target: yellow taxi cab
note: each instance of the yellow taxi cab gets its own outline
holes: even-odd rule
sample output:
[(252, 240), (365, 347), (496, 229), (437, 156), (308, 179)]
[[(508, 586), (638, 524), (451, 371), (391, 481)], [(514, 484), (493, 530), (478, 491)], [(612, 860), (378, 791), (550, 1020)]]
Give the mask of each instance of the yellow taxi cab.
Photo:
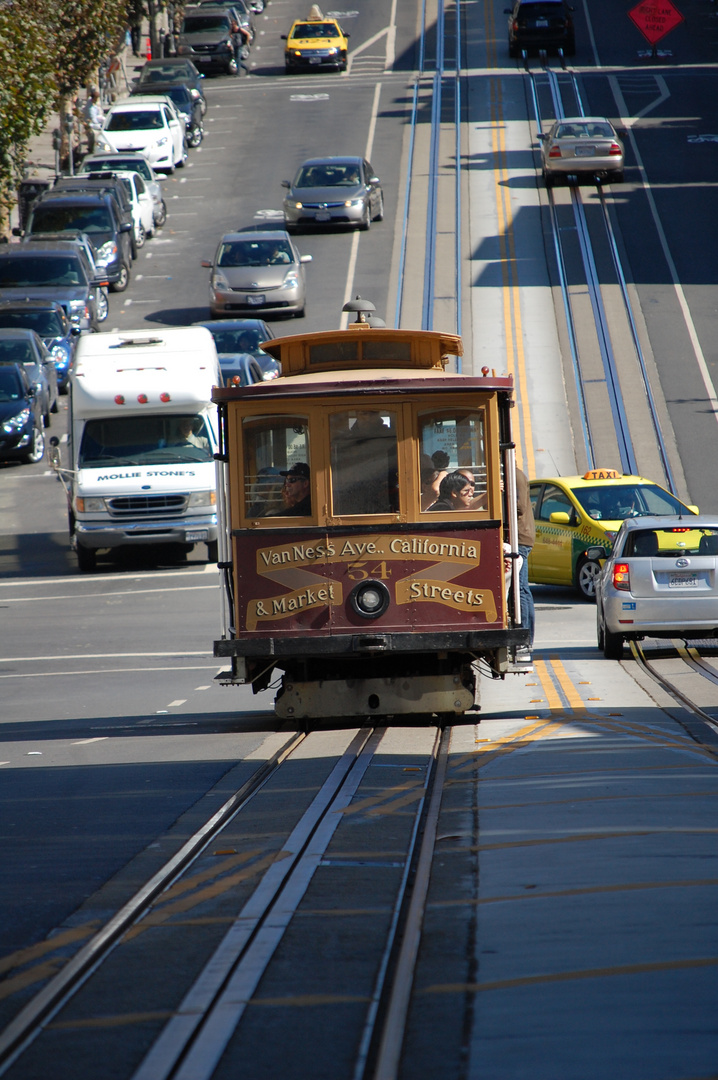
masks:
[(285, 66), (287, 74), (302, 70), (330, 68), (343, 71), (347, 68), (347, 41), (349, 34), (345, 33), (336, 19), (324, 17), (318, 7), (313, 6), (307, 19), (295, 20), (288, 35), (281, 35), (286, 40), (285, 53)]
[(646, 515), (698, 514), (698, 508), (684, 504), (667, 490), (643, 477), (622, 474), (614, 470), (597, 468), (580, 475), (537, 479), (530, 481), (530, 492), (536, 527), (536, 539), (529, 558), (529, 578), (532, 583), (575, 586), (586, 599), (595, 600), (596, 580), (600, 572), (603, 558), (609, 554), (620, 525), (625, 518)]

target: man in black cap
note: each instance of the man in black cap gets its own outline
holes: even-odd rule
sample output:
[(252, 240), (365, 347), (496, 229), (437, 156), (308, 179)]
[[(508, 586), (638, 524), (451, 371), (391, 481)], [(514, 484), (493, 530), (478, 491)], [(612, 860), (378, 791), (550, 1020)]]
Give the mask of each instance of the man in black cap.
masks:
[(300, 461), (286, 471), (279, 472), (285, 478), (282, 495), (285, 506), (277, 515), (309, 516), (311, 512), (310, 477), (309, 465)]

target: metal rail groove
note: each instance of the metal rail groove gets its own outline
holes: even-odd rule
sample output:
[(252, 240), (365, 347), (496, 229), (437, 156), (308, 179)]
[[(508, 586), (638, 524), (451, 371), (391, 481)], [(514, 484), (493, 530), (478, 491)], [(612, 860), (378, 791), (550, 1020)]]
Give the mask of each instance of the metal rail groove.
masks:
[[(707, 713), (691, 700), (668, 679), (655, 669), (646, 656), (640, 643), (633, 641), (628, 643), (634, 658), (642, 670), (670, 696), (679, 704), (703, 722), (714, 734), (718, 734), (718, 723), (714, 717)], [(704, 675), (699, 666), (695, 664), (695, 669)]]
[(146, 913), (154, 901), (184, 873), (221, 831), (265, 784), (278, 767), (307, 736), (298, 732), (267, 761), (207, 820), (166, 864), (120, 909), (37, 995), (25, 1006), (0, 1035), (0, 1077), (5, 1073), (116, 947), (125, 932)]

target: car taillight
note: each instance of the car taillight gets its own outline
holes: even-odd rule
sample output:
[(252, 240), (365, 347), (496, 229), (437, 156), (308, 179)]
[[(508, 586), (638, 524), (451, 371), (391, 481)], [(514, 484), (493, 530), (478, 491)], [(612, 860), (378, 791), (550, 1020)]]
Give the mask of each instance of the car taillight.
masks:
[(621, 156), (621, 148), (618, 144), (614, 142), (611, 146), (609, 150), (609, 156)]
[(627, 591), (630, 590), (630, 573), (628, 564), (616, 563), (613, 568), (613, 585), (615, 589)]
[(514, 32), (517, 32), (519, 28), (519, 24), (518, 20), (514, 20), (513, 25), (512, 23), (512, 28)]
[(554, 144), (549, 151), (549, 158), (559, 158), (562, 156), (560, 147)]

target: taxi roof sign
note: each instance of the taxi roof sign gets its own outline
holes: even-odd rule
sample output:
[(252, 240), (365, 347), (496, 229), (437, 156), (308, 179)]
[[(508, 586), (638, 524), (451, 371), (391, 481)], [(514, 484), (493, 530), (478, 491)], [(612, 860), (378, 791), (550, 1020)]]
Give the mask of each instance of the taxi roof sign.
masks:
[(583, 476), (583, 480), (600, 480), (621, 479), (623, 474), (613, 469), (602, 469), (598, 468), (587, 471)]

